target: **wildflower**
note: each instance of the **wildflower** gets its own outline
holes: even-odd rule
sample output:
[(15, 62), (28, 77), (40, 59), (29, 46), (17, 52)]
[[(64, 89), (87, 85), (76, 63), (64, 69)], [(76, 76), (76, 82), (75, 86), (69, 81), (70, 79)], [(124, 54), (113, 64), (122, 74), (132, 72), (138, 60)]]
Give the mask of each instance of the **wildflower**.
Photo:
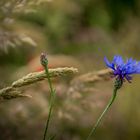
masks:
[[(43, 140), (47, 140), (46, 139), (48, 133), (48, 129), (51, 117), (53, 107), (55, 98), (55, 90), (53, 88), (50, 76), (48, 66), (48, 62), (47, 55), (45, 53), (41, 53), (40, 60), (41, 64), (45, 69), (46, 74), (48, 81), (50, 89), (51, 96), (50, 99), (50, 104), (48, 116), (46, 124), (45, 129)], [(50, 138), (48, 139), (52, 139), (54, 138)]]
[(140, 62), (136, 62), (138, 61), (132, 59), (132, 58), (127, 59), (125, 63), (121, 56), (117, 55), (116, 57), (115, 55), (112, 62), (109, 62), (107, 58), (105, 56), (104, 60), (107, 66), (108, 67), (112, 69), (113, 71), (113, 75), (118, 78), (116, 79), (119, 80), (123, 82), (124, 80), (125, 82), (125, 78), (128, 82), (131, 82), (132, 78), (132, 74), (140, 74)]
[(93, 127), (92, 128), (86, 140), (89, 140), (93, 133), (94, 133), (98, 126), (105, 114), (109, 109), (115, 100), (116, 99), (118, 88), (119, 90), (122, 86), (124, 80), (125, 82), (125, 78), (128, 82), (131, 82), (132, 78), (132, 74), (140, 74), (140, 62), (136, 62), (138, 61), (132, 59), (132, 58), (127, 59), (125, 63), (121, 56), (117, 55), (116, 57), (115, 55), (112, 62), (109, 62), (107, 58), (105, 56), (104, 60), (107, 66), (108, 67), (112, 69), (113, 71), (114, 78), (115, 77), (117, 77), (115, 81), (114, 86), (113, 94), (107, 105), (100, 116), (99, 117), (97, 121)]

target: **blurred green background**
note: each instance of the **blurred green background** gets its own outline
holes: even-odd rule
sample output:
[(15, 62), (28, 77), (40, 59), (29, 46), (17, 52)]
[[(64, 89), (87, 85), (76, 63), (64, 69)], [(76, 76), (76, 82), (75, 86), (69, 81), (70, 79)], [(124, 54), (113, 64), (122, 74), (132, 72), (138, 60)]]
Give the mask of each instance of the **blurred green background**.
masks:
[[(27, 74), (28, 73), (41, 70), (41, 66), (39, 60), (40, 52), (47, 52), (49, 61), (49, 67), (52, 68), (67, 66), (77, 67), (79, 70), (79, 75), (106, 68), (103, 59), (105, 55), (110, 59), (116, 54), (121, 54), (124, 58), (131, 57), (140, 60), (140, 0), (52, 0), (0, 0), (0, 84), (0, 88), (6, 87), (13, 81)], [(86, 89), (82, 89), (70, 92), (72, 87), (71, 82), (74, 77), (60, 78), (53, 81), (57, 92), (56, 105), (54, 111), (50, 128), (50, 134), (56, 134), (56, 140), (84, 140), (88, 134), (91, 127), (95, 122), (105, 106), (112, 92), (113, 80), (105, 82), (103, 81), (96, 84), (87, 85)], [(8, 101), (1, 101), (0, 106), (0, 132), (1, 130), (0, 140), (38, 140), (42, 139), (48, 111), (48, 97), (49, 93), (48, 89), (47, 82), (42, 82), (35, 85), (28, 87), (28, 89), (23, 89), (24, 93), (28, 93), (32, 95), (34, 99), (16, 99)], [(139, 86), (140, 80), (140, 76), (135, 76), (132, 84), (125, 83), (123, 87), (118, 94), (118, 97), (111, 109), (107, 114), (94, 136), (93, 139), (104, 140), (140, 140), (140, 110), (139, 112), (140, 101)]]

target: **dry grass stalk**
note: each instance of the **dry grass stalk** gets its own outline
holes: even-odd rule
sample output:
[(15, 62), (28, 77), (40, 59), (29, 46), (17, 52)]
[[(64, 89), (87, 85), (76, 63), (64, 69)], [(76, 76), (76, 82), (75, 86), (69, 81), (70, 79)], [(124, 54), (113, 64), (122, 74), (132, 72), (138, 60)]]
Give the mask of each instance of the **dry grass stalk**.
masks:
[[(0, 97), (4, 99), (10, 99), (18, 97), (32, 97), (29, 95), (25, 95), (21, 94), (21, 91), (20, 93), (19, 88), (27, 85), (33, 84), (39, 81), (44, 80), (46, 79), (44, 78), (47, 78), (45, 71), (40, 71), (42, 72), (37, 72), (31, 73), (12, 83), (12, 85), (8, 87), (4, 88), (0, 90)], [(74, 74), (78, 72), (78, 69), (76, 68), (70, 67), (72, 68), (65, 67), (63, 68), (49, 69), (49, 74), (51, 78), (53, 77), (57, 77), (62, 76)]]
[(77, 80), (79, 82), (80, 80), (80, 83), (94, 83), (101, 80), (108, 80), (110, 76), (110, 73), (113, 71), (109, 69), (104, 69), (96, 72), (92, 72), (84, 74), (74, 79), (72, 83), (75, 83)]
[[(97, 82), (102, 81), (106, 81), (110, 79), (110, 75), (112, 72), (112, 70), (108, 69), (102, 69), (104, 70), (100, 70), (96, 72), (95, 71), (93, 72), (87, 73), (79, 76), (72, 80), (70, 88), (69, 87), (68, 93), (78, 92), (82, 93), (80, 92), (86, 91), (83, 89), (86, 89), (87, 91), (88, 87), (91, 91), (91, 88), (89, 88), (90, 86)], [(92, 87), (94, 91), (94, 87), (92, 85)]]
[[(12, 83), (12, 87), (19, 87), (35, 83), (36, 82), (43, 80), (46, 78), (46, 74), (45, 71), (40, 71), (42, 72), (37, 72), (31, 73), (16, 81)], [(72, 68), (65, 67), (63, 68), (49, 69), (49, 73), (50, 77), (57, 77), (67, 75), (73, 74), (78, 72), (79, 71), (75, 68), (71, 67)]]

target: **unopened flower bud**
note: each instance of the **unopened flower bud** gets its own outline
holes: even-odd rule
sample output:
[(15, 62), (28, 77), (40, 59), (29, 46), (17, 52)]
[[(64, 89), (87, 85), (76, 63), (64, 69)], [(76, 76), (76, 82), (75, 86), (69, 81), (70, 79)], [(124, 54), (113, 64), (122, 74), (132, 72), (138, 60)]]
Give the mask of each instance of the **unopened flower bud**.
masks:
[(45, 53), (41, 53), (40, 60), (41, 63), (43, 67), (46, 67), (48, 65), (48, 61), (47, 57)]

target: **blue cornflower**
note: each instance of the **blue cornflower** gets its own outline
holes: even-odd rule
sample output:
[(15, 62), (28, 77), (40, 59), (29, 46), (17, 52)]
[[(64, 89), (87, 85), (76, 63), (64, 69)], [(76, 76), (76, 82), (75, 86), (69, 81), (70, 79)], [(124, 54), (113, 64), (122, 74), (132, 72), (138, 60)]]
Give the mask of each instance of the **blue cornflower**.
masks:
[(109, 62), (107, 58), (105, 56), (104, 60), (107, 66), (108, 67), (112, 69), (113, 70), (113, 74), (116, 78), (117, 77), (118, 80), (125, 81), (125, 79), (129, 82), (131, 82), (132, 78), (132, 74), (140, 74), (140, 62), (136, 62), (138, 61), (132, 59), (132, 58), (127, 59), (125, 63), (121, 56), (117, 55), (115, 56), (114, 57), (112, 62)]

